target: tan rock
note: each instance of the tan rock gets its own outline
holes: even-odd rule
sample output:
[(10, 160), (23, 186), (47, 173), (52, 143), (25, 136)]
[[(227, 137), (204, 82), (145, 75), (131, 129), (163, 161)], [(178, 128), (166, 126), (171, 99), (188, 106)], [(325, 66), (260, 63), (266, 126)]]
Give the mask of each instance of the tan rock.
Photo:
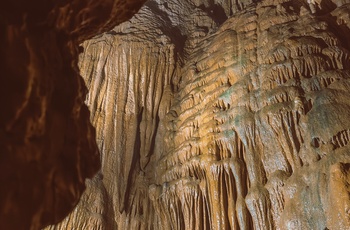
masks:
[(49, 229), (103, 229), (326, 229), (349, 229), (349, 155), (350, 104), (349, 95), (350, 1), (294, 1), (290, 0), (236, 1), (174, 1), (150, 0), (133, 18), (110, 31), (83, 43), (84, 51), (80, 57), (80, 69), (89, 90), (86, 102), (91, 111), (91, 120), (97, 131), (98, 144), (102, 154), (101, 175), (93, 179), (75, 211), (61, 223)]

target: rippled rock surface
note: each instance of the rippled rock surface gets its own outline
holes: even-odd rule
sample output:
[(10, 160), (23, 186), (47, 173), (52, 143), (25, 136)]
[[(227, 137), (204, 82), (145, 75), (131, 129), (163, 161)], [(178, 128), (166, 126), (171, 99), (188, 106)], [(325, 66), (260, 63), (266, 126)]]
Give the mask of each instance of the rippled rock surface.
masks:
[(350, 144), (350, 55), (350, 2), (325, 0), (295, 1), (288, 0), (238, 1), (202, 1), (198, 0), (174, 1), (150, 0), (132, 19), (108, 32), (83, 43), (84, 51), (80, 57), (80, 69), (89, 90), (86, 102), (91, 111), (91, 120), (97, 131), (97, 142), (102, 155), (102, 170), (90, 183), (75, 211), (61, 223), (49, 229), (255, 229), (348, 229), (350, 225)]

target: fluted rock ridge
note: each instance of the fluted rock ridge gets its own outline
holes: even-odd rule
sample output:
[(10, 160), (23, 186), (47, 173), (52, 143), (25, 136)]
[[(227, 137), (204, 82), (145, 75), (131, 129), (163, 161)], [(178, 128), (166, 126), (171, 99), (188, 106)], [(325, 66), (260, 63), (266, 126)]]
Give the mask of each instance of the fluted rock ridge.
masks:
[(349, 209), (350, 205), (349, 188), (350, 156), (349, 152), (350, 128), (349, 72), (350, 64), (350, 1), (293, 1), (289, 0), (237, 1), (173, 1), (149, 0), (131, 20), (83, 44), (85, 50), (80, 57), (80, 69), (90, 91), (86, 102), (92, 112), (91, 119), (97, 131), (98, 144), (102, 154), (102, 172), (92, 180), (75, 211), (61, 223), (51, 229), (261, 229), (348, 229), (350, 225)]

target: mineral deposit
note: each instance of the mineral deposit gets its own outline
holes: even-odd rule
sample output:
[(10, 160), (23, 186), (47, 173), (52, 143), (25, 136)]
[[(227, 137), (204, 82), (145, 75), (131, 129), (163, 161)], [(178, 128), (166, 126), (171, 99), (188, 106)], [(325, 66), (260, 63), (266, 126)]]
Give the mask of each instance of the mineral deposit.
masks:
[(349, 0), (264, 0), (260, 1), (244, 0), (149, 0), (133, 18), (109, 31), (83, 43), (84, 52), (80, 55), (79, 66), (89, 91), (86, 102), (91, 111), (91, 122), (96, 128), (98, 145), (102, 155), (102, 168), (98, 175), (87, 182), (87, 189), (75, 210), (61, 223), (48, 229), (165, 229), (189, 230), (256, 229), (350, 229), (350, 6)]

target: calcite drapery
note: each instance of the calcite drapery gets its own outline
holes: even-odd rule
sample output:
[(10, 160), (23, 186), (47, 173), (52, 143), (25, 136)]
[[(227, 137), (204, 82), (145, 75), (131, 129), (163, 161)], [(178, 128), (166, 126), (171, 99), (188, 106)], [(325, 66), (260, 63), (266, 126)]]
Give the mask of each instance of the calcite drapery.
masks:
[(0, 228), (9, 230), (14, 229), (39, 229), (44, 226), (58, 222), (71, 211), (78, 201), (84, 189), (85, 178), (90, 178), (100, 169), (100, 164), (94, 129), (90, 124), (88, 108), (84, 105), (86, 90), (84, 82), (80, 76), (77, 64), (79, 52), (83, 51), (78, 47), (82, 41), (112, 28), (119, 23), (128, 19), (140, 8), (144, 0), (103, 0), (95, 1), (75, 0), (71, 1), (59, 0), (40, 0), (24, 1), (1, 1), (0, 6), (0, 67), (2, 71), (0, 77), (0, 102), (2, 106), (0, 117)]
[(74, 212), (61, 223), (49, 229), (83, 228), (102, 229), (348, 229), (350, 225), (349, 173), (350, 169), (349, 139), (350, 115), (349, 93), (350, 1), (294, 1), (290, 0), (236, 1), (172, 1), (150, 0), (133, 19), (83, 44), (85, 50), (80, 59), (82, 74), (90, 90), (87, 103), (92, 112), (91, 119), (97, 130), (98, 145), (102, 153), (102, 173), (89, 182), (88, 189)]

